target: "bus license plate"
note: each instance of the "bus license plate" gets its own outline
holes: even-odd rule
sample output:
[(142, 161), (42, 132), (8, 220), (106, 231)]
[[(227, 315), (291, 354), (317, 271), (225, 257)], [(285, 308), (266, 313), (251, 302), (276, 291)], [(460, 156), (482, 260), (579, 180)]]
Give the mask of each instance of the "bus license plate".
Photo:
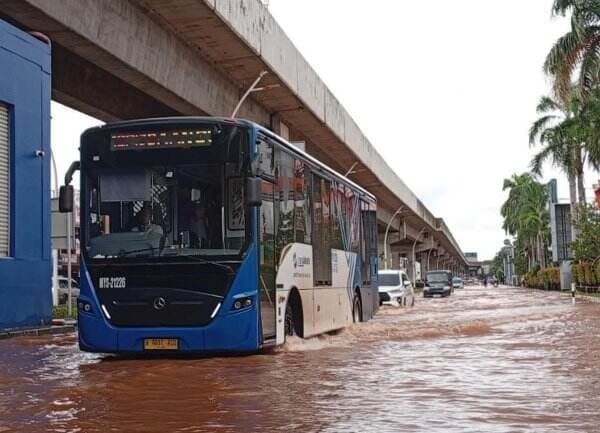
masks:
[(178, 339), (158, 338), (152, 338), (150, 339), (144, 339), (144, 350), (178, 350), (179, 348)]

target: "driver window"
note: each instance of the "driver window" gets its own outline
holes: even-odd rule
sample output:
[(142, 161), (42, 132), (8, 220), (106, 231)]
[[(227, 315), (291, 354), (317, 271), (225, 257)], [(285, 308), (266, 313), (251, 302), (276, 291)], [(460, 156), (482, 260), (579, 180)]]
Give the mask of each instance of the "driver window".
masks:
[(275, 175), (274, 152), (273, 143), (269, 140), (261, 136), (258, 141), (258, 152), (257, 159), (259, 171), (259, 174), (269, 177), (274, 177)]

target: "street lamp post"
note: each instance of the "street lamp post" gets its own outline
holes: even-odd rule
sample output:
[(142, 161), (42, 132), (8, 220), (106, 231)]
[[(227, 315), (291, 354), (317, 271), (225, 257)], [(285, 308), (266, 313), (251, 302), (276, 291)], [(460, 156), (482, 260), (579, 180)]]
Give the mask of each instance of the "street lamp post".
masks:
[(389, 221), (387, 225), (384, 237), (384, 269), (387, 269), (388, 264), (387, 251), (387, 242), (389, 230), (394, 219), (403, 209), (404, 207), (402, 204), (396, 211), (392, 216)]
[(416, 244), (418, 241), (421, 235), (425, 231), (426, 227), (423, 227), (417, 235), (413, 244), (412, 253), (412, 277), (413, 287), (416, 283), (416, 254), (415, 250), (416, 248)]
[(430, 269), (429, 264), (430, 266), (430, 256), (432, 249), (431, 247), (428, 251), (427, 258), (427, 271), (428, 273)]

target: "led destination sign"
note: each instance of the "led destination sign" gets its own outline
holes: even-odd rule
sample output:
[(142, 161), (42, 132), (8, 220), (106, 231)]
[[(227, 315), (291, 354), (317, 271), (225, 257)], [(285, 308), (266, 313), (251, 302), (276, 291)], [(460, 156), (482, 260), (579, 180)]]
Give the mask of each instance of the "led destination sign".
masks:
[(198, 147), (210, 146), (212, 142), (212, 134), (210, 129), (193, 128), (195, 129), (144, 132), (120, 132), (111, 134), (110, 141), (111, 150), (133, 150), (165, 148), (175, 148)]

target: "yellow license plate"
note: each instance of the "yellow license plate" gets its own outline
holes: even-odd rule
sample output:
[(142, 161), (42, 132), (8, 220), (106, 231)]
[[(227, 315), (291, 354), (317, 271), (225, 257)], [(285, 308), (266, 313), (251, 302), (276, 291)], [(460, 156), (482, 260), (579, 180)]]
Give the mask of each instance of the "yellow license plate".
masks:
[(150, 339), (144, 339), (144, 350), (178, 350), (179, 346), (178, 339), (160, 338), (154, 338)]

